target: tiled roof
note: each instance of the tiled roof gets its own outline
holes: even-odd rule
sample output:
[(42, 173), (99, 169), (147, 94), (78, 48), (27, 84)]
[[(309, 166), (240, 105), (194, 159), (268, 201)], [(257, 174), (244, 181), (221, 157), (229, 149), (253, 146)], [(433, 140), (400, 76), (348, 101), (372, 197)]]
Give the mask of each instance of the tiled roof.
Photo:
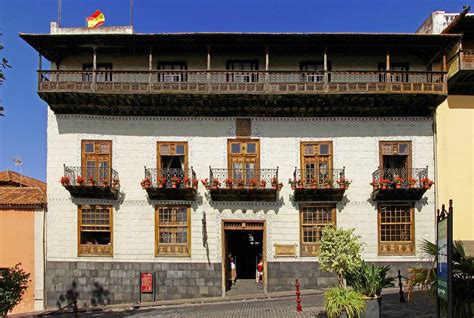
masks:
[(0, 208), (26, 207), (24, 206), (32, 207), (43, 207), (47, 204), (46, 193), (46, 183), (40, 181), (26, 176), (23, 176), (18, 173), (11, 171), (2, 171), (0, 174)]

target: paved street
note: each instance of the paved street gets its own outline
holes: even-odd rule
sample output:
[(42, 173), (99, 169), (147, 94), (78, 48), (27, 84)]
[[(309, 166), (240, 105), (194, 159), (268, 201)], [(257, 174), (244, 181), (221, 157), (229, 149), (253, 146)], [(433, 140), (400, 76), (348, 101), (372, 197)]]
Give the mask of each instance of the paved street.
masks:
[[(172, 306), (165, 306), (154, 308), (128, 309), (129, 310), (117, 309), (112, 309), (101, 312), (81, 313), (79, 317), (126, 317), (130, 316), (137, 317), (202, 317), (210, 318), (217, 317), (272, 317), (326, 317), (323, 314), (323, 295), (306, 295), (302, 299), (303, 312), (297, 314), (296, 309), (295, 297), (288, 297), (271, 299), (245, 300), (207, 304), (199, 304)], [(417, 293), (412, 299), (411, 303), (400, 303), (398, 293), (392, 293), (384, 296), (383, 304), (382, 317), (387, 318), (403, 317), (408, 318), (413, 317), (426, 318), (435, 316), (435, 303), (430, 300), (429, 295)], [(72, 317), (72, 315), (61, 315), (64, 317)]]

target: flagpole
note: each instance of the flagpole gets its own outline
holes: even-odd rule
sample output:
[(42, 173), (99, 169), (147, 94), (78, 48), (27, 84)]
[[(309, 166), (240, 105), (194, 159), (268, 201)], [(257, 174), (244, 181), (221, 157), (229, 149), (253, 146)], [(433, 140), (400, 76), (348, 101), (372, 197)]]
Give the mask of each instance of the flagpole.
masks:
[(133, 0), (130, 0), (130, 24), (133, 28)]
[(58, 0), (58, 28), (60, 27), (61, 23), (61, 0)]

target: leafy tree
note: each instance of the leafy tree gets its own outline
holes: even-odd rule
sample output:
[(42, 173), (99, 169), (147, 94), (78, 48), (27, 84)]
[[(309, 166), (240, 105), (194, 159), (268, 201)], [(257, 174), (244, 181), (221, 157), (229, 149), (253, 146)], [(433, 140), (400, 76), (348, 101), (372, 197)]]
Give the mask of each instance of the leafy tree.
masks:
[[(11, 68), (12, 67), (8, 64), (8, 60), (5, 57), (1, 57), (0, 64), (0, 87), (6, 79), (6, 78), (3, 72), (3, 69), (7, 68)], [(2, 105), (1, 104), (1, 99), (0, 101), (0, 116), (4, 116), (3, 113), (4, 109)], [(0, 50), (1, 52), (4, 48), (4, 47), (0, 42)], [(0, 36), (2, 35), (0, 32)]]
[(322, 232), (321, 244), (319, 254), (319, 260), (321, 269), (333, 273), (337, 275), (340, 287), (345, 287), (344, 274), (349, 271), (355, 271), (361, 264), (361, 254), (362, 246), (360, 242), (360, 237), (354, 234), (354, 229), (337, 229), (333, 227), (325, 227)]
[(21, 267), (21, 262), (13, 268), (9, 268), (4, 270), (0, 272), (0, 317), (5, 317), (8, 313), (11, 310), (20, 302), (28, 286), (30, 274), (25, 272)]

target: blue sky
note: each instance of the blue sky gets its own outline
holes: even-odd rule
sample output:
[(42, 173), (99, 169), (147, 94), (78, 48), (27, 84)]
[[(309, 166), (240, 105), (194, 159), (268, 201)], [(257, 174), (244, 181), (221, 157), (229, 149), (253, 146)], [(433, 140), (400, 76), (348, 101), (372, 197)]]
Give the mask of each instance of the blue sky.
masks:
[[(224, 31), (311, 32), (413, 32), (433, 10), (444, 10), (448, 12), (459, 12), (467, 1), (449, 0), (366, 0), (329, 0), (325, 1), (313, 0), (134, 0), (134, 24), (136, 32)], [(24, 163), (22, 170), (24, 174), (42, 180), (46, 180), (46, 114), (47, 106), (36, 94), (37, 81), (36, 72), (38, 65), (38, 54), (17, 36), (19, 32), (32, 33), (49, 33), (49, 21), (57, 21), (57, 0), (0, 0), (0, 32), (4, 34), (0, 39), (6, 49), (1, 52), (9, 61), (13, 68), (6, 71), (7, 80), (0, 88), (0, 98), (6, 110), (4, 118), (0, 117), (0, 170), (18, 170), (12, 161), (12, 157), (20, 157)], [(129, 0), (62, 0), (62, 27), (84, 26), (84, 18), (97, 9), (102, 10), (106, 17), (106, 25), (120, 25), (129, 24)]]

